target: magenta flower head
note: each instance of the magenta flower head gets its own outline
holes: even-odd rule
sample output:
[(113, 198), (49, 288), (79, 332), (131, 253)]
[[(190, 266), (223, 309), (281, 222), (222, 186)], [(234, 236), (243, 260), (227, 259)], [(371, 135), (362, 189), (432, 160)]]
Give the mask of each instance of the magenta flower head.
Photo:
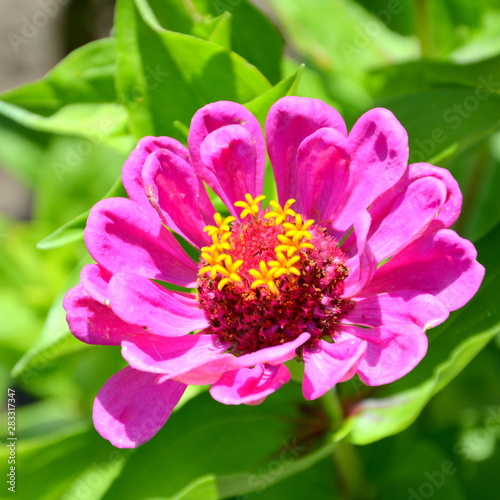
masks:
[[(388, 110), (377, 108), (363, 114), (348, 134), (341, 116), (324, 102), (308, 98), (286, 97), (273, 104), (266, 121), (267, 152), (274, 171), (279, 200), (268, 200), (262, 195), (266, 150), (263, 134), (255, 117), (241, 105), (230, 102), (215, 102), (200, 109), (192, 118), (187, 147), (169, 137), (144, 137), (123, 166), (123, 183), (130, 198), (111, 198), (98, 202), (91, 211), (85, 232), (86, 245), (95, 262), (82, 269), (81, 282), (67, 293), (64, 303), (70, 328), (75, 337), (89, 344), (120, 345), (128, 366), (110, 378), (96, 397), (93, 415), (96, 429), (117, 447), (135, 447), (148, 440), (163, 426), (188, 384), (209, 385), (212, 398), (225, 404), (258, 404), (291, 379), (286, 361), (304, 363), (302, 391), (307, 400), (319, 398), (338, 383), (357, 375), (367, 385), (387, 384), (407, 374), (420, 362), (427, 350), (426, 330), (443, 322), (452, 311), (463, 306), (476, 293), (484, 274), (473, 245), (449, 229), (459, 215), (462, 195), (450, 172), (426, 163), (408, 164), (407, 132)], [(217, 213), (205, 189), (205, 184), (224, 202), (230, 215)], [(173, 232), (199, 251), (198, 263), (188, 256)]]

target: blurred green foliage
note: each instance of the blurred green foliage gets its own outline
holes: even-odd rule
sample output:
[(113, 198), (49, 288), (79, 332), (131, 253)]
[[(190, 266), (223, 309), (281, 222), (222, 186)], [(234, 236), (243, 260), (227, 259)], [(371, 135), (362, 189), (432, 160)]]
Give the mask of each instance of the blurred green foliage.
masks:
[[(0, 95), (0, 163), (34, 194), (32, 217), (27, 223), (0, 218), (0, 379), (5, 400), (8, 386), (17, 392), (17, 497), (25, 499), (189, 499), (246, 498), (250, 499), (421, 498), (498, 498), (500, 458), (500, 367), (499, 314), (500, 174), (500, 2), (492, 0), (371, 0), (269, 0), (269, 17), (246, 0), (118, 0), (113, 37), (93, 42), (74, 51), (44, 78)], [(305, 404), (294, 381), (257, 407), (226, 407), (211, 400), (203, 390), (192, 389), (162, 432), (137, 450), (116, 450), (93, 430), (90, 418), (93, 398), (106, 379), (124, 365), (117, 347), (89, 347), (70, 336), (60, 301), (65, 291), (77, 281), (81, 266), (90, 261), (81, 239), (88, 209), (103, 196), (124, 195), (119, 178), (122, 163), (138, 139), (147, 134), (169, 135), (184, 141), (192, 114), (207, 102), (222, 99), (244, 103), (262, 122), (272, 102), (287, 94), (321, 98), (339, 109), (350, 125), (368, 108), (382, 105), (392, 110), (410, 133), (412, 161), (431, 161), (452, 171), (464, 194), (464, 212), (454, 229), (475, 242), (488, 274), (478, 295), (444, 324), (430, 332), (430, 353), (412, 373), (388, 387), (366, 388), (358, 380), (340, 384), (338, 391), (345, 410), (352, 414), (335, 434), (330, 433), (324, 409), (316, 402)], [(8, 449), (2, 446), (0, 465), (5, 479)], [(5, 485), (0, 498), (10, 497)]]

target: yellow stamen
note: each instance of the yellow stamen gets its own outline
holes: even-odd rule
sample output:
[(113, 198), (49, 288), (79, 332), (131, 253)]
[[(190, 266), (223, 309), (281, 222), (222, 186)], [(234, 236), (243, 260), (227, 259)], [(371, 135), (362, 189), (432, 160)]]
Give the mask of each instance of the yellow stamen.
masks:
[(223, 219), (219, 213), (214, 213), (214, 219), (217, 226), (208, 225), (202, 230), (209, 233), (207, 234), (212, 237), (215, 235), (223, 235), (231, 230), (229, 224), (237, 219), (233, 216), (229, 216)]
[(274, 209), (274, 211), (267, 212), (264, 216), (265, 219), (274, 218), (275, 220), (275, 224), (278, 225), (283, 223), (287, 219), (287, 215), (288, 216), (296, 217), (296, 213), (289, 207), (297, 200), (289, 199), (282, 208), (275, 200), (270, 200), (270, 204)]
[(300, 272), (294, 265), (300, 260), (300, 256), (296, 255), (287, 260), (287, 257), (283, 253), (278, 251), (277, 254), (277, 261), (269, 261), (268, 264), (271, 267), (276, 269), (276, 272), (274, 274), (274, 278), (276, 279), (281, 276), (287, 274), (294, 274), (300, 277)]
[(315, 221), (311, 219), (304, 222), (300, 214), (295, 214), (295, 223), (283, 223), (283, 227), (288, 230), (285, 234), (286, 236), (292, 238), (293, 243), (298, 243), (305, 238), (311, 240), (312, 236), (308, 229)]
[(225, 285), (231, 282), (241, 282), (241, 277), (236, 273), (239, 268), (243, 264), (243, 260), (232, 261), (232, 256), (226, 255), (223, 261), (224, 265), (218, 264), (214, 265), (215, 270), (225, 277), (219, 282), (218, 287), (219, 290), (222, 290)]
[(295, 252), (305, 248), (314, 248), (313, 244), (306, 242), (295, 242), (290, 238), (285, 235), (278, 235), (277, 237), (282, 244), (275, 247), (275, 252), (281, 252), (286, 253), (288, 257), (291, 257)]
[(212, 266), (208, 265), (210, 266), (205, 266), (200, 269), (200, 274), (209, 273), (212, 280), (215, 279), (217, 272), (217, 271), (214, 266)]
[(208, 247), (202, 247), (202, 252), (209, 252), (213, 253), (215, 252), (222, 253), (226, 250), (229, 250), (231, 247), (227, 240), (231, 235), (231, 233), (224, 233), (219, 240), (218, 234), (212, 235), (212, 245)]
[(258, 204), (267, 197), (263, 196), (265, 195), (261, 195), (254, 198), (250, 194), (246, 193), (245, 197), (247, 201), (238, 201), (233, 204), (238, 207), (244, 208), (240, 215), (241, 220), (242, 219), (249, 215), (255, 218), (255, 217), (259, 212), (259, 208)]
[(252, 289), (256, 288), (260, 286), (267, 286), (272, 293), (278, 293), (278, 290), (274, 281), (274, 274), (277, 270), (274, 268), (268, 268), (265, 262), (261, 260), (259, 266), (260, 272), (254, 269), (250, 269), (249, 274), (256, 279), (252, 282), (251, 287)]

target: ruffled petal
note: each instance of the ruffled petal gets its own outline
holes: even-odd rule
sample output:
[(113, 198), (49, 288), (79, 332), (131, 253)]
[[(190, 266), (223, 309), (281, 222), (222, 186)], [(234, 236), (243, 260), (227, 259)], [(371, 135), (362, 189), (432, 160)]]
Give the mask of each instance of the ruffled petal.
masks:
[(341, 319), (341, 323), (374, 327), (378, 327), (387, 324), (416, 324), (425, 330), (437, 326), (446, 320), (449, 315), (449, 311), (441, 301), (434, 296), (411, 290), (403, 290), (396, 293), (384, 293), (369, 297), (356, 300), (353, 309)]
[(167, 150), (172, 152), (186, 161), (189, 161), (189, 153), (186, 147), (182, 145), (179, 141), (169, 137), (160, 137), (146, 136), (140, 140), (135, 148), (130, 154), (123, 167), (122, 172), (122, 183), (129, 197), (146, 210), (150, 210), (150, 205), (142, 181), (142, 170), (145, 162), (149, 154), (159, 150)]
[(252, 368), (244, 368), (227, 372), (223, 374), (219, 381), (212, 385), (210, 389), (210, 393), (215, 400), (227, 405), (246, 404), (252, 405), (259, 404), (270, 394), (274, 392), (291, 379), (290, 373), (284, 365), (265, 365), (258, 365)]
[(107, 306), (95, 300), (89, 294), (80, 283), (66, 293), (63, 302), (63, 307), (67, 313), (66, 317), (71, 333), (82, 342), (95, 345), (119, 345), (123, 339), (127, 338), (131, 335), (141, 331), (140, 327), (136, 325), (127, 323), (122, 320)]
[(133, 273), (120, 273), (113, 276), (109, 284), (110, 303), (113, 310), (120, 318), (127, 322), (140, 325), (143, 329), (153, 333), (169, 337), (184, 335), (195, 330), (199, 330), (208, 326), (208, 322), (203, 311), (193, 295), (168, 290), (160, 285)]
[(376, 258), (377, 262), (381, 262), (395, 254), (422, 234), (439, 213), (446, 199), (446, 187), (442, 181), (432, 177), (426, 177), (414, 181), (398, 196), (394, 198), (393, 203), (385, 217), (380, 220), (373, 220), (368, 238), (369, 245)]
[(291, 198), (295, 198), (295, 194), (298, 190), (301, 179), (298, 175), (296, 165), (298, 149), (303, 140), (318, 130), (325, 127), (333, 128), (342, 135), (347, 136), (347, 131), (344, 121), (337, 111), (320, 100), (302, 97), (288, 96), (279, 100), (271, 107), (267, 117), (265, 127), (269, 157), (273, 168), (277, 185), (279, 199), (282, 204)]
[(367, 385), (374, 386), (390, 383), (402, 377), (411, 371), (423, 358), (427, 352), (428, 340), (421, 327), (409, 324), (405, 325), (385, 325), (379, 328), (360, 328), (352, 326), (343, 326), (342, 331), (348, 331), (359, 338), (367, 341), (367, 347), (366, 352), (358, 367), (357, 372), (361, 380)]
[(245, 199), (247, 193), (255, 197), (262, 194), (264, 171), (264, 158), (259, 157), (259, 152), (255, 141), (248, 130), (242, 125), (227, 125), (208, 134), (200, 146), (200, 157), (203, 167), (200, 176), (207, 184), (223, 201), (233, 215), (237, 216), (240, 212), (234, 209), (234, 203)]
[(364, 211), (359, 213), (354, 225), (354, 230), (341, 249), (351, 256), (346, 262), (346, 265), (349, 270), (349, 274), (344, 283), (344, 290), (343, 297), (350, 297), (354, 296), (362, 290), (370, 281), (376, 272), (377, 266), (377, 261), (371, 250), (369, 245), (366, 241), (371, 222), (371, 218), (368, 212)]
[[(239, 125), (246, 129), (254, 142), (256, 151), (257, 173), (264, 170), (266, 151), (261, 128), (256, 118), (243, 106), (237, 103), (226, 101), (219, 101), (207, 105), (197, 111), (192, 119), (188, 137), (188, 143), (193, 165), (201, 178), (205, 180), (208, 174), (209, 178), (211, 173), (206, 171), (206, 167), (201, 158), (200, 148), (207, 136), (218, 129), (230, 125)], [(256, 181), (261, 183), (257, 177)]]
[(362, 115), (354, 126), (349, 135), (349, 146), (351, 157), (351, 162), (349, 167), (350, 175), (345, 197), (333, 215), (333, 227), (332, 234), (340, 239), (347, 233), (360, 211), (364, 210), (382, 193), (395, 185), (402, 176), (407, 168), (408, 152), (408, 138), (405, 130), (390, 111), (382, 108), (375, 108)]
[(93, 299), (104, 305), (109, 305), (109, 298), (108, 287), (112, 274), (110, 273), (104, 268), (96, 264), (88, 264), (83, 267), (79, 277), (84, 288)]
[(198, 249), (211, 243), (210, 237), (203, 230), (206, 225), (213, 224), (213, 217), (215, 210), (201, 181), (190, 164), (175, 154), (167, 150), (160, 150), (149, 155), (142, 171), (142, 178), (149, 201), (169, 227), (181, 235)]
[(303, 333), (298, 338), (293, 341), (283, 344), (262, 349), (255, 352), (237, 357), (228, 353), (223, 353), (216, 356), (213, 360), (205, 361), (197, 366), (184, 371), (186, 372), (175, 375), (176, 379), (184, 383), (193, 384), (208, 384), (216, 382), (224, 373), (242, 368), (252, 367), (256, 365), (278, 365), (296, 357), (296, 349), (305, 343), (310, 337), (310, 333)]
[(449, 228), (457, 219), (460, 214), (462, 203), (462, 194), (459, 185), (448, 170), (426, 163), (418, 163), (409, 165), (409, 181), (425, 177), (432, 177), (438, 179), (444, 183), (447, 192), (446, 199), (438, 215), (432, 222), (427, 231), (432, 232), (442, 228)]
[(322, 222), (332, 214), (345, 192), (349, 177), (348, 163), (349, 157), (347, 139), (344, 135), (332, 128), (322, 128), (312, 134), (302, 141), (298, 149), (297, 158), (297, 188), (293, 196), (296, 201), (294, 209), (308, 218), (312, 218)]
[(197, 275), (197, 265), (188, 256), (174, 237), (162, 224), (156, 213), (152, 216), (135, 202), (124, 198), (108, 198), (97, 203), (91, 210), (84, 233), (86, 245), (93, 258), (102, 266), (112, 273), (117, 273), (130, 271), (152, 279), (156, 279), (187, 287), (195, 287)]
[(447, 229), (442, 229), (434, 233), (427, 234), (413, 242), (385, 264), (378, 269), (372, 281), (362, 293), (363, 297), (385, 292), (393, 294), (406, 290), (413, 290), (432, 295), (441, 300), (450, 311), (456, 310), (466, 304), (478, 290), (484, 276), (484, 267), (475, 260), (477, 255), (473, 244), (457, 235), (454, 231)]
[(294, 358), (296, 354), (295, 350), (309, 340), (311, 334), (305, 332), (295, 339), (295, 340), (278, 345), (261, 349), (255, 352), (237, 357), (234, 362), (238, 367), (248, 367), (259, 364), (277, 365)]
[(305, 367), (302, 389), (305, 399), (312, 400), (318, 398), (324, 394), (339, 382), (344, 379), (347, 374), (357, 367), (365, 352), (367, 347), (367, 342), (354, 338), (334, 343), (329, 343), (319, 338), (312, 347), (304, 346), (303, 355)]
[[(167, 378), (174, 379), (179, 376), (208, 363), (219, 360), (228, 346), (220, 341), (217, 335), (205, 334), (186, 335), (181, 337), (170, 338), (147, 334), (140, 334), (125, 340), (122, 344), (122, 354), (124, 358), (133, 368), (143, 371), (162, 374)], [(202, 384), (209, 384), (217, 381), (222, 372), (213, 380), (204, 380)], [(226, 355), (221, 358), (231, 358), (234, 356)]]
[(93, 419), (96, 430), (116, 447), (121, 448), (134, 448), (149, 440), (158, 432), (168, 419), (172, 411), (179, 401), (185, 390), (186, 385), (170, 380), (158, 383), (156, 374), (142, 372), (126, 367), (111, 377), (100, 390), (95, 400), (93, 410)]

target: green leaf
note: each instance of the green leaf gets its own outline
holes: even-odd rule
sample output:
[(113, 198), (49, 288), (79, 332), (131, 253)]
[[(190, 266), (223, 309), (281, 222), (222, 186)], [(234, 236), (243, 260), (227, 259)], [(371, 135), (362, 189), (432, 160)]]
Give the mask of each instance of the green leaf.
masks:
[(451, 62), (435, 61), (414, 61), (398, 65), (393, 65), (375, 70), (369, 75), (369, 83), (377, 99), (392, 98), (400, 95), (417, 93), (445, 86), (469, 87), (481, 96), (500, 92), (500, 55), (487, 59), (466, 64), (455, 64)]
[[(127, 450), (118, 450), (100, 437), (93, 428), (81, 430), (81, 426), (64, 432), (47, 436), (43, 438), (23, 440), (19, 440), (16, 461), (16, 498), (26, 500), (53, 500), (79, 498), (83, 495), (87, 500), (99, 500), (109, 484), (119, 472), (131, 452)], [(3, 445), (2, 454), (2, 472), (4, 477), (8, 466)]]
[(188, 125), (195, 111), (207, 103), (223, 99), (239, 102), (249, 101), (271, 88), (269, 83), (261, 73), (238, 55), (225, 49), (219, 45), (187, 35), (172, 32), (159, 27), (153, 19), (154, 14), (145, 0), (120, 0), (117, 5), (116, 32), (118, 54), (118, 89), (121, 102), (128, 108), (134, 134), (138, 137), (150, 134), (178, 137), (179, 131), (174, 125), (174, 120)]
[(459, 148), (449, 159), (444, 161), (441, 165), (448, 169), (459, 183), (464, 199), (461, 216), (454, 227), (457, 232), (471, 241), (475, 241), (493, 229), (500, 221), (500, 199), (497, 192), (497, 187), (500, 180), (500, 150), (497, 145), (500, 133), (496, 132), (469, 148)]
[(281, 78), (280, 64), (284, 47), (283, 37), (274, 24), (255, 6), (246, 0), (229, 0), (223, 1), (202, 0), (213, 15), (222, 14), (222, 9), (230, 12), (232, 16), (232, 32), (231, 43), (232, 49), (258, 68), (272, 84), (279, 82)]
[[(224, 498), (260, 490), (285, 478), (308, 468), (330, 454), (340, 436), (332, 437), (327, 433), (323, 436), (319, 446), (300, 440), (301, 430), (306, 429), (307, 414), (300, 410), (302, 398), (298, 384), (288, 384), (259, 406), (226, 406), (216, 402), (205, 393), (187, 402), (179, 411), (175, 412), (161, 431), (149, 442), (141, 446), (134, 454), (103, 499), (127, 497), (140, 499), (144, 498), (197, 499), (204, 500)], [(154, 477), (155, 481), (139, 481), (145, 474)]]
[(1, 162), (17, 176), (32, 186), (36, 185), (45, 148), (50, 138), (49, 133), (68, 134), (94, 139), (98, 136), (106, 137), (124, 127), (126, 117), (123, 108), (116, 103), (116, 96), (114, 88), (115, 62), (114, 39), (105, 39), (89, 44), (71, 53), (43, 78), (0, 94), (0, 131), (2, 135)]
[[(280, 68), (280, 62), (284, 41), (278, 30), (262, 12), (246, 0), (195, 0), (189, 3), (182, 0), (150, 0), (149, 4), (155, 16), (158, 20), (158, 25), (168, 30), (196, 36), (218, 43), (233, 50), (252, 64), (256, 66), (271, 83), (276, 83), (281, 79)], [(220, 29), (226, 30), (222, 43)], [(217, 26), (212, 24), (215, 19), (221, 19)]]
[(72, 135), (93, 138), (97, 135), (101, 138), (124, 130), (126, 123), (127, 115), (125, 110), (121, 105), (114, 103), (79, 103), (69, 104), (47, 117), (39, 115), (9, 103), (0, 101), (0, 114), (28, 128), (38, 131), (63, 135)]
[(450, 453), (453, 446), (443, 448), (431, 440), (423, 433), (414, 433), (408, 431), (396, 438), (382, 441), (368, 447), (358, 448), (369, 476), (370, 481), (376, 488), (378, 498), (410, 499), (418, 500), (427, 496), (437, 499), (449, 499), (464, 500), (468, 497), (464, 493), (461, 483), (462, 479), (456, 457)]
[(211, 20), (209, 27), (210, 27), (210, 31), (207, 39), (211, 42), (216, 43), (220, 45), (228, 50), (231, 50), (232, 17), (229, 13), (225, 12), (220, 16)]
[[(11, 174), (30, 187), (35, 187), (41, 161), (50, 136), (48, 134), (37, 132), (22, 126), (15, 121), (0, 115), (0, 135), (2, 142), (2, 146), (0, 149), (0, 162), (3, 168), (8, 169)], [(18, 153), (22, 150), (22, 154)]]
[(75, 285), (79, 278), (80, 271), (83, 265), (91, 261), (90, 257), (85, 257), (82, 263), (73, 272), (68, 279), (61, 293), (56, 296), (49, 310), (43, 327), (37, 340), (28, 350), (12, 369), (12, 377), (18, 377), (24, 374), (41, 360), (45, 361), (52, 360), (67, 353), (87, 347), (81, 342), (77, 341), (70, 335), (66, 319), (66, 314), (62, 306), (63, 298), (68, 288)]
[(116, 68), (115, 63), (115, 45), (113, 39), (105, 39), (89, 44), (73, 52), (43, 78), (36, 82), (27, 84), (4, 93), (0, 95), (0, 115), (10, 119), (25, 127), (42, 132), (90, 137), (98, 135), (107, 136), (117, 132), (125, 126), (127, 116), (123, 107), (116, 103), (115, 84), (114, 80)]
[(37, 248), (41, 250), (46, 250), (60, 247), (79, 240), (83, 239), (83, 234), (90, 209), (71, 220), (37, 243)]
[(418, 416), (430, 399), (454, 379), (500, 330), (500, 310), (498, 306), (498, 297), (500, 293), (500, 266), (497, 255), (497, 250), (500, 245), (500, 225), (477, 243), (479, 259), (486, 267), (486, 275), (480, 290), (468, 304), (458, 311), (454, 312), (446, 322), (429, 332), (429, 347), (427, 355), (415, 369), (403, 378), (387, 386), (387, 397), (364, 400), (358, 405), (347, 421), (353, 426), (348, 439), (356, 444), (367, 444), (387, 436), (398, 433), (408, 427)]
[(416, 41), (398, 35), (391, 31), (372, 14), (367, 12), (352, 1), (333, 2), (329, 0), (317, 0), (312, 8), (309, 0), (271, 0), (271, 4), (280, 23), (286, 30), (291, 45), (299, 62), (304, 62), (322, 76), (324, 86), (332, 101), (339, 102), (344, 109), (348, 123), (357, 111), (371, 106), (371, 98), (364, 87), (363, 77), (367, 71), (390, 61), (403, 61), (416, 56), (418, 52)]
[(108, 38), (87, 44), (71, 53), (42, 79), (16, 88), (0, 95), (0, 100), (4, 101), (38, 115), (48, 117), (68, 104), (79, 103), (111, 103), (117, 101), (114, 86), (114, 78), (116, 69), (115, 62), (116, 57), (114, 39)]
[[(46, 237), (37, 243), (37, 249), (46, 250), (56, 248), (83, 239), (83, 234), (90, 209), (89, 209), (68, 222)], [(126, 196), (126, 194), (121, 181), (121, 177), (119, 177), (103, 198)]]
[(301, 76), (303, 71), (303, 67), (300, 67), (295, 73), (283, 80), (261, 95), (249, 102), (245, 103), (245, 107), (257, 118), (263, 128), (270, 107), (279, 99), (285, 96), (294, 95)]
[(464, 148), (484, 138), (500, 127), (500, 96), (492, 89), (481, 88), (478, 94), (478, 88), (463, 88), (452, 87), (441, 88), (409, 95), (400, 96), (376, 103), (391, 110), (406, 129), (410, 140), (410, 162), (428, 161), (432, 163), (434, 158), (447, 150), (456, 151), (459, 147)]
[(316, 500), (336, 500), (341, 498), (336, 490), (336, 483), (341, 479), (334, 476), (334, 465), (329, 457), (323, 459), (310, 467), (275, 484), (262, 483), (262, 488), (254, 492), (247, 495), (247, 500), (301, 500), (306, 498), (310, 498)]

